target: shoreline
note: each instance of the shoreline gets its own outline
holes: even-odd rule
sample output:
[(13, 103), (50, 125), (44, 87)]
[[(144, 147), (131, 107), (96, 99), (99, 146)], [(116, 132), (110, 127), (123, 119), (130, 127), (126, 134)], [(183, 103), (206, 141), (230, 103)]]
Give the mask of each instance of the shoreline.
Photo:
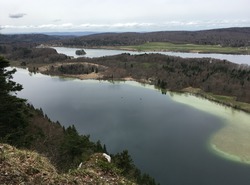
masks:
[[(45, 66), (39, 67), (38, 72), (42, 73), (42, 74), (54, 76), (65, 77), (74, 78), (82, 80), (103, 80), (122, 81), (133, 81), (144, 84), (150, 85), (154, 85), (157, 90), (157, 88), (159, 89), (163, 92), (168, 91), (183, 93), (188, 93), (192, 95), (207, 99), (213, 102), (218, 103), (224, 106), (236, 109), (250, 114), (250, 109), (244, 108), (237, 104), (249, 104), (250, 107), (250, 104), (246, 102), (238, 102), (240, 101), (229, 102), (221, 100), (215, 98), (215, 96), (220, 96), (218, 95), (202, 91), (201, 89), (195, 88), (190, 87), (179, 90), (160, 89), (162, 88), (156, 86), (149, 81), (145, 79), (136, 79), (129, 76), (122, 78), (112, 78), (104, 77), (104, 75), (102, 72), (98, 73), (80, 74), (72, 75), (68, 74), (64, 74), (60, 75), (47, 73), (45, 69), (48, 69), (49, 65)], [(230, 96), (225, 96), (232, 99), (234, 99), (234, 97)], [(87, 63), (91, 65), (97, 65), (95, 64)], [(69, 63), (67, 64), (71, 64), (73, 63)]]
[[(189, 106), (196, 109), (207, 113), (217, 117), (221, 120), (221, 127), (210, 134), (206, 141), (208, 150), (217, 155), (226, 159), (235, 161), (239, 161), (242, 163), (250, 163), (250, 144), (249, 146), (250, 138), (250, 124), (249, 122), (250, 118), (250, 114), (242, 111), (231, 108), (228, 108), (223, 105), (213, 102), (207, 99), (202, 100), (198, 97), (189, 94), (187, 95), (177, 94), (172, 97), (175, 101)], [(186, 96), (189, 96), (190, 98), (186, 100)]]
[[(229, 150), (229, 152), (223, 150), (223, 147), (221, 148), (215, 145), (220, 145), (220, 138), (228, 138), (230, 135), (229, 136), (220, 129), (213, 133), (212, 134), (210, 138), (208, 138), (209, 149), (211, 153), (213, 153), (225, 159), (238, 162), (243, 164), (250, 165), (250, 155), (245, 157), (246, 158), (249, 158), (249, 160), (246, 159), (244, 160), (244, 155), (240, 153), (237, 156), (237, 150), (235, 150), (235, 142), (232, 146), (232, 153), (236, 153), (235, 154), (231, 154)], [(211, 98), (208, 98), (208, 96), (205, 96), (199, 93), (192, 93), (189, 91), (184, 91), (186, 90), (180, 91), (172, 91), (166, 90), (166, 92), (170, 92), (180, 93), (184, 95), (187, 94), (194, 96), (198, 98), (204, 98), (209, 101), (213, 103), (217, 103), (222, 106), (227, 107), (240, 111), (245, 112), (248, 116), (249, 114), (250, 113), (246, 110), (237, 109), (230, 105), (226, 103), (222, 103)], [(140, 80), (129, 77), (126, 78), (116, 79), (111, 80), (113, 81), (117, 81), (134, 82), (142, 84), (149, 85), (154, 87), (154, 90), (162, 91), (162, 89), (156, 87), (151, 84), (148, 81), (141, 79)], [(92, 77), (94, 78), (88, 78), (85, 76), (86, 78), (81, 78), (81, 76), (72, 76), (66, 75), (64, 76), (58, 76), (61, 77), (65, 77), (76, 78), (82, 80), (91, 80), (89, 79), (96, 80), (102, 80), (104, 81), (109, 79), (102, 78), (98, 78)], [(229, 122), (228, 119), (222, 129), (226, 129), (231, 126), (230, 120)], [(224, 144), (228, 144), (226, 139), (221, 142)], [(218, 141), (218, 137), (216, 141), (216, 138), (216, 137), (220, 136)], [(236, 128), (235, 129), (236, 131), (240, 131)], [(244, 129), (243, 127), (239, 130)], [(214, 116), (218, 116), (220, 115), (216, 115)], [(198, 109), (200, 108), (195, 107)], [(209, 111), (206, 112), (209, 113)], [(234, 134), (236, 133), (231, 133)], [(237, 135), (236, 138), (237, 140)]]
[[(169, 91), (181, 93), (188, 93), (192, 95), (200, 97), (222, 105), (228, 107), (245, 112), (246, 113), (250, 114), (250, 103), (241, 101), (236, 101), (234, 96), (217, 95), (212, 93), (206, 92), (198, 88), (189, 87), (177, 90), (166, 89), (162, 89), (154, 84), (150, 81), (145, 79), (136, 79), (129, 76), (122, 78), (115, 78), (107, 77), (103, 72), (99, 72), (93, 75), (92, 73), (86, 74), (78, 74), (74, 75), (68, 74), (54, 74), (49, 71), (49, 67), (53, 65), (56, 66), (72, 64), (81, 64), (81, 62), (69, 62), (67, 63), (58, 63), (43, 65), (39, 65), (35, 67), (39, 70), (37, 70), (33, 71), (34, 66), (25, 66), (30, 72), (38, 72), (42, 74), (53, 76), (64, 77), (74, 78), (82, 80), (86, 80), (90, 79), (95, 80), (101, 80), (122, 81), (133, 81), (138, 82), (143, 84), (152, 85), (161, 90), (162, 92)], [(24, 68), (24, 66), (22, 66), (18, 65), (14, 62), (10, 62), (11, 66), (14, 67), (20, 68)], [(82, 62), (82, 63), (95, 66), (99, 66), (96, 64), (86, 62)], [(227, 101), (220, 99), (220, 97), (221, 97), (225, 97), (229, 100)], [(108, 67), (101, 65), (100, 66), (106, 69), (108, 68)]]
[[(221, 96), (212, 93), (205, 92), (200, 89), (196, 89), (191, 87), (188, 88), (184, 88), (181, 92), (188, 93), (192, 95), (198, 96), (199, 97), (204, 98), (208, 100), (219, 104), (227, 107), (232, 108), (236, 110), (242, 111), (246, 113), (250, 114), (250, 110), (249, 109), (240, 107), (241, 106), (236, 104), (249, 104), (250, 107), (250, 104), (246, 102), (241, 102), (237, 101), (233, 102), (229, 102), (221, 100), (215, 98), (215, 96)], [(235, 98), (232, 96), (224, 96), (233, 99)], [(224, 95), (220, 95), (222, 96)]]
[[(220, 130), (219, 130), (214, 133), (213, 132), (210, 138), (208, 138), (209, 147), (213, 153), (226, 159), (227, 159), (240, 162), (246, 164), (250, 164), (250, 154), (249, 156), (249, 160), (245, 160), (241, 158), (243, 156), (241, 155), (234, 155), (229, 152), (224, 151), (223, 148), (218, 147), (218, 145), (227, 143), (227, 140), (223, 140), (232, 134), (235, 134), (234, 132), (229, 134)], [(136, 82), (146, 86), (148, 85), (152, 86), (155, 90), (162, 91), (162, 89), (158, 88), (148, 81), (141, 79), (135, 79), (131, 77), (122, 78), (118, 79), (111, 79), (105, 78), (95, 75), (91, 76), (91, 74), (89, 75), (54, 75), (48, 74), (41, 72), (41, 74), (52, 76), (56, 76), (58, 77), (75, 79), (86, 80), (100, 80), (107, 81), (111, 80), (115, 82), (115, 81)], [(170, 93), (173, 92), (180, 93), (180, 97), (186, 94), (191, 95), (198, 98), (204, 98), (212, 103), (219, 103), (219, 105), (232, 108), (235, 110), (242, 111), (224, 103), (219, 102), (202, 95), (197, 92), (200, 92), (196, 89), (197, 93), (193, 93), (196, 92), (191, 88), (187, 89), (185, 89), (181, 91), (171, 91), (167, 90), (165, 91)], [(232, 123), (228, 119), (225, 124), (227, 124), (222, 128), (225, 128), (230, 127)], [(245, 131), (243, 126), (238, 128), (236, 126), (236, 132), (241, 130)], [(233, 151), (235, 151), (235, 144), (234, 142), (232, 146)], [(207, 109), (202, 110), (208, 113), (211, 111)], [(249, 115), (249, 112), (245, 111), (247, 115)], [(199, 106), (195, 108), (199, 109)], [(218, 115), (214, 114), (216, 115), (214, 116), (220, 116)], [(237, 135), (236, 134), (236, 139), (237, 139)], [(219, 140), (222, 138), (222, 141)], [(243, 138), (238, 138), (238, 139), (242, 139)], [(181, 102), (184, 103), (185, 105), (185, 102)]]
[[(216, 54), (235, 55), (250, 55), (250, 52), (247, 50), (243, 50), (246, 52), (243, 52), (239, 51), (239, 48), (236, 48), (234, 52), (226, 52), (218, 50), (219, 51), (205, 51), (197, 49), (190, 49), (186, 50), (178, 49), (143, 49), (143, 50), (129, 47), (138, 47), (138, 45), (124, 46), (96, 46), (90, 47), (78, 45), (67, 46), (61, 45), (46, 45), (42, 46), (37, 46), (40, 47), (45, 47), (43, 48), (50, 47), (57, 47), (74, 48), (93, 49), (113, 50), (121, 50), (135, 52), (142, 52), (140, 53), (147, 52), (168, 52), (185, 53), (189, 53), (208, 54)], [(200, 45), (201, 47), (207, 45)]]

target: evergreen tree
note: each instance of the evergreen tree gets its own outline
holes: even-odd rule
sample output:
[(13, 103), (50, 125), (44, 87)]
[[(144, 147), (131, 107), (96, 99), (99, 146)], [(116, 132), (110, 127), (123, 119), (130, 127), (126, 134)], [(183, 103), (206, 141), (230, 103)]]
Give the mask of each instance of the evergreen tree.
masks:
[(16, 71), (15, 69), (11, 70), (7, 70), (6, 67), (9, 67), (9, 63), (7, 60), (0, 56), (0, 141), (5, 142), (18, 146), (24, 146), (28, 144), (27, 139), (24, 138), (26, 134), (25, 129), (28, 124), (25, 113), (27, 109), (25, 105), (25, 100), (15, 97), (13, 93), (22, 89), (22, 86), (13, 81), (12, 80), (12, 76)]
[(9, 62), (1, 56), (0, 57), (0, 95), (6, 95), (10, 93), (11, 92), (19, 91), (22, 90), (22, 86), (11, 80), (13, 78), (12, 76), (16, 71), (16, 69), (8, 70), (5, 68), (9, 67)]

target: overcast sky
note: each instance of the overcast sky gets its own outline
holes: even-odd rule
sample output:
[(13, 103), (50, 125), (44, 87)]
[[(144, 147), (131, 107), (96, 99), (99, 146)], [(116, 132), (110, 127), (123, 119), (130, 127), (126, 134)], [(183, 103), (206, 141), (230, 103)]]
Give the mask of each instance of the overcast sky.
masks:
[(0, 33), (16, 33), (39, 32), (51, 32), (82, 31), (107, 32), (114, 31), (118, 32), (131, 31), (150, 31), (173, 30), (197, 30), (228, 27), (250, 27), (250, 0), (59, 0), (0, 0)]

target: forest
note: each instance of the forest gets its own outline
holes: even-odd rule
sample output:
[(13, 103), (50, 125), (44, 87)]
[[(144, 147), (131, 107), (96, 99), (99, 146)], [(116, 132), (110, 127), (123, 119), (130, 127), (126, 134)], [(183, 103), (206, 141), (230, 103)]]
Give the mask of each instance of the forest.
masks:
[[(180, 58), (180, 57), (167, 56), (159, 54), (148, 54), (136, 55), (123, 54), (119, 55), (92, 59), (88, 58), (80, 58), (71, 60), (78, 63), (82, 62), (96, 64), (100, 66), (104, 66), (108, 67), (103, 71), (103, 67), (101, 68), (103, 72), (102, 73), (103, 79), (109, 79), (116, 80), (123, 79), (127, 77), (130, 77), (138, 81), (145, 82), (158, 86), (163, 89), (169, 90), (178, 91), (188, 87), (199, 88), (206, 92), (211, 92), (215, 94), (231, 96), (236, 97), (238, 101), (241, 101), (250, 103), (250, 67), (247, 65), (239, 65), (223, 60), (219, 60), (207, 58), (197, 59), (193, 58), (189, 59)], [(49, 70), (44, 73), (51, 74), (57, 74), (55, 75), (67, 74), (67, 70), (72, 74), (73, 63), (70, 67), (66, 65), (62, 65), (57, 69)], [(63, 66), (66, 71), (60, 71)], [(79, 70), (79, 64), (76, 70)]]
[(170, 31), (148, 32), (124, 32), (120, 33), (116, 32), (104, 33), (99, 33), (82, 36), (78, 36), (70, 35), (66, 36), (60, 35), (33, 34), (18, 34), (8, 35), (0, 34), (0, 45), (5, 44), (20, 44), (20, 43), (56, 45), (61, 46), (68, 46), (73, 47), (77, 46), (84, 47), (117, 46), (139, 45), (144, 44), (148, 42), (167, 42), (177, 44), (189, 44), (212, 45), (219, 45), (225, 47), (243, 47), (250, 46), (250, 27), (236, 27), (234, 28), (225, 28), (208, 30), (192, 31)]
[(138, 33), (134, 32), (120, 33), (103, 33), (85, 36), (67, 39), (56, 42), (55, 43), (60, 45), (67, 46), (80, 46), (84, 47), (107, 46), (115, 46), (138, 45), (143, 44), (149, 42), (164, 42), (177, 43), (188, 44), (193, 43), (191, 44), (210, 45), (216, 45), (237, 47), (241, 47), (250, 46), (250, 28), (227, 28), (225, 29), (219, 29), (196, 31), (172, 31), (150, 32)]

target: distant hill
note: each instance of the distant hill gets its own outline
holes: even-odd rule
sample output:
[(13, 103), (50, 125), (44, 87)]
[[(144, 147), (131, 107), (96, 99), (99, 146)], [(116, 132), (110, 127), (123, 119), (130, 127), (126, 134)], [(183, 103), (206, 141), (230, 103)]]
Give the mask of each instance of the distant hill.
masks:
[(98, 34), (98, 32), (43, 32), (40, 34), (43, 34), (53, 36), (84, 36), (89, 35)]
[(137, 32), (111, 33), (81, 32), (48, 32), (40, 34), (0, 34), (0, 44), (10, 44), (31, 43), (35, 43), (39, 44), (44, 43), (60, 45), (67, 46), (96, 47), (101, 46), (117, 46), (136, 45), (143, 44), (149, 42), (159, 42), (182, 43), (186, 44), (188, 43), (208, 45), (216, 45), (236, 47), (241, 47), (250, 46), (250, 27), (243, 27), (241, 28), (228, 28), (208, 30), (196, 31), (170, 31), (148, 32), (141, 33)]
[[(0, 44), (8, 44), (25, 43), (42, 43), (52, 41), (65, 39), (67, 37), (63, 36), (51, 36), (43, 34), (0, 34)], [(67, 38), (69, 38), (68, 36)]]
[(97, 32), (42, 32), (44, 33), (40, 33), (22, 34), (0, 34), (0, 44), (4, 44), (27, 43), (43, 43), (61, 40), (74, 38), (75, 37), (84, 36), (88, 35), (97, 34)]
[(84, 46), (88, 47), (97, 46), (114, 46), (135, 45), (142, 44), (148, 42), (160, 42), (183, 43), (189, 43), (211, 45), (217, 45), (226, 46), (239, 47), (250, 46), (250, 27), (243, 27), (241, 28), (229, 28), (208, 30), (198, 31), (165, 31), (155, 32), (139, 33), (135, 32), (117, 33), (103, 33), (84, 36), (65, 40), (61, 41), (61, 44), (65, 46)]

